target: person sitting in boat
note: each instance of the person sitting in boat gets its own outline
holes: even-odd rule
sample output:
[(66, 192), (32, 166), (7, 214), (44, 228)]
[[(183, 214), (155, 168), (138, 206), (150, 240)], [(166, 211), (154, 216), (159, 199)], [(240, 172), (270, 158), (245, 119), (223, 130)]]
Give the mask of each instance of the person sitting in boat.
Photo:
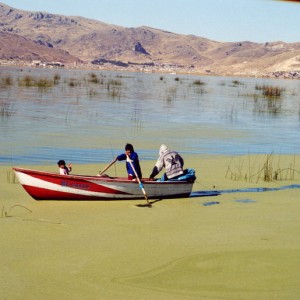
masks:
[(184, 173), (183, 167), (184, 163), (184, 161), (182, 157), (176, 151), (168, 149), (166, 145), (162, 144), (160, 147), (159, 152), (159, 157), (149, 177), (150, 180), (153, 180), (156, 175), (164, 168), (165, 168), (165, 173), (163, 176), (162, 180), (167, 181), (165, 180), (175, 179), (183, 175)]
[(128, 175), (128, 180), (132, 180), (137, 178), (133, 169), (134, 168), (139, 178), (142, 178), (142, 174), (141, 169), (139, 162), (138, 154), (135, 152), (133, 147), (132, 144), (127, 143), (125, 146), (125, 153), (121, 154), (117, 156), (116, 160), (120, 161), (127, 160), (127, 155), (131, 161), (131, 165), (130, 162), (128, 161), (126, 161), (126, 168)]
[(60, 173), (62, 175), (69, 175), (69, 174), (72, 170), (72, 166), (71, 162), (67, 167), (65, 161), (63, 160), (59, 160), (57, 164), (58, 164)]

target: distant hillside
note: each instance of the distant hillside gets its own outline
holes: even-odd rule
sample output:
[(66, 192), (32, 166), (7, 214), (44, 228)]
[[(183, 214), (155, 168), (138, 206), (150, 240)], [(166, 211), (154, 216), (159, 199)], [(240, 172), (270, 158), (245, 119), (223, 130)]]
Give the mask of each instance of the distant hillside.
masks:
[(48, 63), (53, 62), (58, 62), (70, 64), (76, 62), (80, 62), (80, 60), (73, 56), (69, 54), (65, 51), (60, 49), (56, 49), (28, 39), (19, 35), (7, 32), (0, 32), (0, 59), (4, 60), (27, 61), (39, 61)]
[[(0, 45), (6, 45), (7, 39), (11, 40), (6, 47), (1, 46), (0, 53), (1, 57), (15, 59), (14, 56), (24, 60), (37, 59), (47, 59), (70, 62), (77, 60), (81, 60), (87, 64), (96, 63), (102, 65), (113, 64), (125, 67), (143, 68), (148, 66), (162, 70), (172, 69), (192, 72), (228, 75), (262, 76), (271, 72), (300, 70), (300, 43), (268, 42), (262, 44), (245, 41), (230, 43), (223, 43), (191, 35), (183, 35), (147, 27), (129, 28), (108, 24), (98, 21), (81, 17), (70, 17), (42, 12), (31, 12), (15, 9), (0, 2), (0, 15), (1, 19), (0, 28)], [(21, 41), (27, 45), (21, 49), (18, 45)]]

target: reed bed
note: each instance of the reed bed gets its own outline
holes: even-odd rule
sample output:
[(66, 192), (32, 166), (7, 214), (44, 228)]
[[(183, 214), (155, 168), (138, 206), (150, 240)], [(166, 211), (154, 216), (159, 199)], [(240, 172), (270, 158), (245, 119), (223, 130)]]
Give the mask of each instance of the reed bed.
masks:
[(247, 182), (254, 182), (258, 183), (260, 181), (269, 182), (273, 181), (286, 180), (292, 181), (296, 179), (296, 175), (300, 174), (300, 170), (297, 170), (295, 156), (292, 162), (286, 163), (284, 167), (279, 155), (277, 159), (277, 165), (275, 166), (274, 157), (273, 153), (266, 155), (262, 163), (258, 159), (258, 157), (254, 157), (254, 162), (251, 155), (248, 156), (248, 161), (238, 159), (238, 161), (232, 159), (229, 164), (226, 171), (225, 178), (229, 178), (238, 181), (243, 180)]
[(257, 90), (262, 91), (262, 95), (265, 97), (280, 97), (283, 91), (284, 93), (285, 89), (278, 86), (262, 85), (256, 85), (255, 88)]
[(206, 83), (201, 80), (196, 80), (194, 81), (193, 82), (194, 85), (199, 85), (197, 86), (202, 85), (203, 85)]
[(237, 86), (246, 85), (244, 83), (238, 80), (233, 80), (232, 82), (232, 86), (236, 87)]
[(11, 171), (7, 171), (7, 182), (11, 184), (16, 184), (18, 182), (16, 177), (15, 173)]
[(96, 84), (103, 84), (104, 82), (103, 78), (98, 78), (98, 76), (94, 73), (90, 73), (89, 75), (88, 82)]
[(27, 75), (26, 76), (19, 78), (18, 81), (19, 86), (26, 87), (31, 87), (46, 88), (50, 88), (54, 86), (54, 81), (53, 79), (43, 78), (37, 78)]
[(1, 77), (0, 82), (0, 88), (5, 88), (9, 87), (13, 85), (13, 78), (10, 76), (3, 76), (5, 77)]

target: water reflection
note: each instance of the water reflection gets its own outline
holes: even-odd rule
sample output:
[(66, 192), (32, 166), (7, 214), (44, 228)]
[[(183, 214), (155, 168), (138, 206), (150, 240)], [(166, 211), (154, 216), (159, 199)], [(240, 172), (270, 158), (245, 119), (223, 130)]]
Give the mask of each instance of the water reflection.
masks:
[[(254, 153), (299, 153), (300, 146), (299, 131), (300, 120), (299, 99), (299, 81), (246, 78), (204, 77), (181, 75), (130, 73), (104, 71), (0, 68), (0, 70), (0, 132), (1, 136), (0, 149), (0, 164), (23, 163), (52, 163), (58, 159), (63, 158), (79, 163), (106, 162), (111, 160), (112, 156), (122, 150), (126, 142), (130, 142), (143, 154), (142, 159), (156, 159), (159, 145), (165, 143), (181, 152), (193, 154), (203, 153), (232, 155)], [(266, 97), (257, 89), (257, 85), (280, 87), (281, 97)]]
[(254, 102), (254, 113), (261, 115), (266, 114), (274, 115), (274, 116), (282, 114), (284, 111), (283, 106), (282, 108), (283, 102), (283, 100), (279, 98), (256, 98)]

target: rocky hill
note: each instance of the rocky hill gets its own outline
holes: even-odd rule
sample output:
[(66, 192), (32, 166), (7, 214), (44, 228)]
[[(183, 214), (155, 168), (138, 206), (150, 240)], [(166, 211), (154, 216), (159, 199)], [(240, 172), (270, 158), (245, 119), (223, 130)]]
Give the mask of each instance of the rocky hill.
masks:
[(108, 24), (95, 20), (78, 17), (74, 17), (52, 14), (45, 12), (32, 12), (15, 9), (0, 2), (0, 60), (18, 60), (30, 62), (30, 60), (61, 61), (71, 64), (77, 63), (97, 67), (111, 67), (133, 69), (144, 69), (163, 71), (176, 71), (228, 75), (251, 76), (261, 76), (283, 72), (293, 73), (300, 70), (300, 43), (291, 43), (277, 42), (255, 43), (248, 41), (233, 42), (223, 43), (191, 35), (183, 35), (147, 27), (129, 28)]
[(0, 32), (0, 59), (5, 61), (11, 60), (17, 62), (27, 61), (31, 62), (34, 61), (38, 61), (46, 63), (56, 62), (60, 62), (63, 64), (69, 64), (80, 63), (81, 61), (77, 58), (71, 55), (67, 52), (63, 50), (54, 48), (50, 46), (45, 46), (43, 43), (34, 41), (31, 40), (19, 35), (7, 32)]

